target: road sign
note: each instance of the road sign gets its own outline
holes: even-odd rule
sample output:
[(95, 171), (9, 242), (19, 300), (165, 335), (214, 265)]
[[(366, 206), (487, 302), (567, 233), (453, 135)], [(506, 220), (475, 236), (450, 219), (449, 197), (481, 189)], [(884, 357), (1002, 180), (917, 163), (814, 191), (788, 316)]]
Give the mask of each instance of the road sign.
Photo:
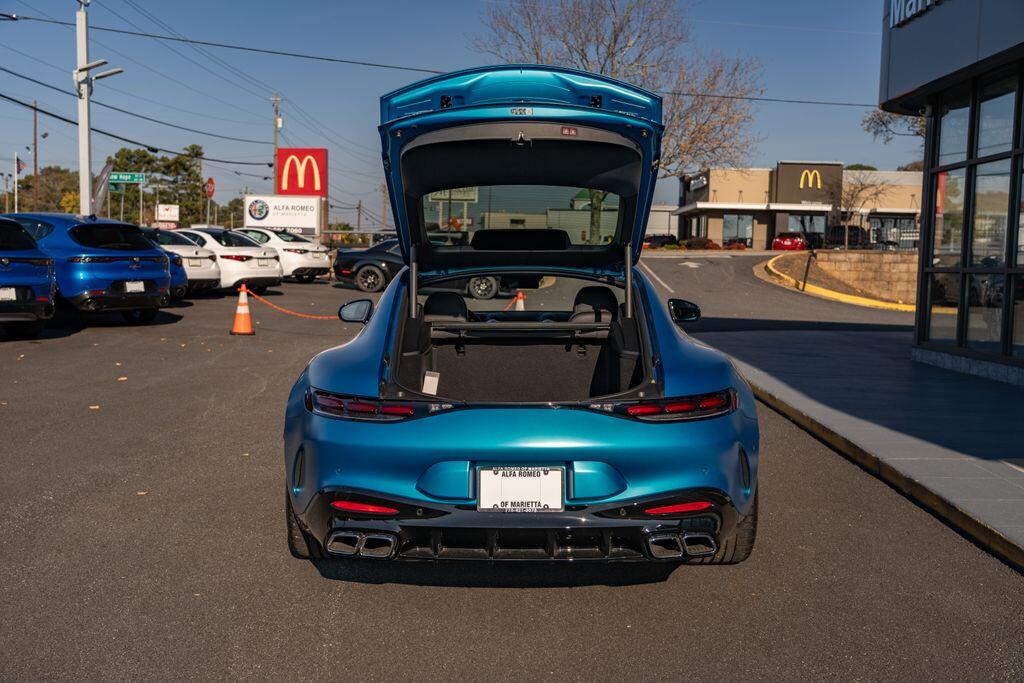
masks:
[(205, 193), (207, 198), (212, 199), (214, 195), (215, 191), (215, 183), (213, 178), (209, 177), (206, 181), (205, 186)]
[(434, 202), (461, 202), (474, 203), (478, 202), (478, 187), (468, 187), (466, 188), (457, 188), (449, 190), (433, 192), (428, 195), (428, 200)]
[(139, 172), (111, 172), (108, 181), (109, 184), (144, 184), (146, 181), (146, 174)]
[(177, 222), (180, 218), (180, 207), (176, 204), (157, 204), (157, 220), (160, 221)]

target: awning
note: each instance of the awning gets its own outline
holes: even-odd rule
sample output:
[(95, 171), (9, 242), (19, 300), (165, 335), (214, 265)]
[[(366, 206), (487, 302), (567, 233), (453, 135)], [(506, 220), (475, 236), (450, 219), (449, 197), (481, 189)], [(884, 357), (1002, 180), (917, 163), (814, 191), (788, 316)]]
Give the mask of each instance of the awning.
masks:
[(743, 203), (698, 202), (699, 201), (684, 206), (677, 209), (672, 212), (673, 215), (681, 215), (708, 210), (737, 211), (765, 211), (769, 209), (769, 205), (765, 204)]

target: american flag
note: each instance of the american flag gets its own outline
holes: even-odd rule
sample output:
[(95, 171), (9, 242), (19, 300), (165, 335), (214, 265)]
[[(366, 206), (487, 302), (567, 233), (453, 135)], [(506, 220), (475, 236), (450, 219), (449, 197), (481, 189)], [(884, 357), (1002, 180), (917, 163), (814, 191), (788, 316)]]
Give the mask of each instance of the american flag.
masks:
[(25, 169), (26, 165), (26, 163), (20, 159), (17, 159), (16, 172), (18, 175), (21, 171)]

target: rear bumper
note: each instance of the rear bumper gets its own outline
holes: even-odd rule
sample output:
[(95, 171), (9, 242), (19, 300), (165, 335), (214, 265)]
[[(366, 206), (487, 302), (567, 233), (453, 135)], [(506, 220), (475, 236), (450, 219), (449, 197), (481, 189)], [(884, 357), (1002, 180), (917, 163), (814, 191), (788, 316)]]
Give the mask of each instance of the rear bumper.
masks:
[(188, 289), (191, 291), (200, 291), (218, 288), (220, 285), (220, 280), (218, 276), (217, 278), (205, 279), (189, 279), (188, 284)]
[(269, 287), (281, 285), (283, 279), (279, 276), (269, 276), (267, 277), (246, 277), (240, 278), (232, 282), (226, 284), (222, 278), (221, 285), (224, 288), (233, 289), (238, 287), (244, 282), (249, 288), (266, 286)]
[(298, 267), (291, 271), (290, 275), (315, 275), (317, 276), (329, 273), (330, 268), (326, 266), (317, 266), (315, 267)]
[(159, 308), (167, 297), (167, 293), (154, 293), (150, 292), (134, 294), (105, 293), (100, 295), (92, 296), (87, 292), (67, 299), (71, 304), (80, 311), (89, 312), (94, 312), (112, 310), (125, 310), (155, 308)]
[[(340, 489), (321, 491), (299, 517), (301, 527), (321, 545), (327, 556), (404, 560), (565, 561), (677, 561), (709, 556), (734, 534), (741, 517), (727, 496), (717, 491), (678, 491), (668, 495), (696, 495), (716, 501), (713, 509), (675, 519), (639, 519), (602, 516), (620, 510), (624, 504), (578, 505), (559, 513), (506, 513), (480, 512), (468, 505), (425, 505), (416, 501), (388, 499), (403, 510), (404, 519), (370, 519), (335, 511), (330, 501), (367, 494)], [(368, 537), (379, 540), (391, 538), (392, 546), (386, 553), (361, 553), (361, 539)], [(645, 501), (634, 501), (638, 507)]]
[(52, 302), (0, 302), (0, 322), (14, 322), (44, 320), (51, 318), (54, 313), (54, 307)]

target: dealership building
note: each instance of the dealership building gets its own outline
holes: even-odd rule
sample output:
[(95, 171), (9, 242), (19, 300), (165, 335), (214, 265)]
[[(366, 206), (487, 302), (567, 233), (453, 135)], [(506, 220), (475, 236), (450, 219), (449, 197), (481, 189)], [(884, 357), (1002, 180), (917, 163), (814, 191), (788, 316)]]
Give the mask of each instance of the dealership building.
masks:
[(1024, 205), (1022, 199), (1024, 140), (1022, 121), (1022, 82), (1024, 58), (1024, 0), (886, 0), (884, 4), (880, 91), (880, 104), (886, 111), (927, 117), (921, 242), (914, 356), (917, 360), (1024, 385)]
[(772, 168), (712, 168), (680, 179), (680, 207), (673, 212), (679, 216), (679, 238), (705, 237), (722, 246), (738, 243), (752, 249), (770, 249), (777, 234), (803, 231), (817, 237), (815, 246), (844, 245), (866, 248), (884, 247), (910, 249), (917, 246), (922, 174), (915, 172), (858, 170), (845, 169), (840, 162), (780, 161)]

